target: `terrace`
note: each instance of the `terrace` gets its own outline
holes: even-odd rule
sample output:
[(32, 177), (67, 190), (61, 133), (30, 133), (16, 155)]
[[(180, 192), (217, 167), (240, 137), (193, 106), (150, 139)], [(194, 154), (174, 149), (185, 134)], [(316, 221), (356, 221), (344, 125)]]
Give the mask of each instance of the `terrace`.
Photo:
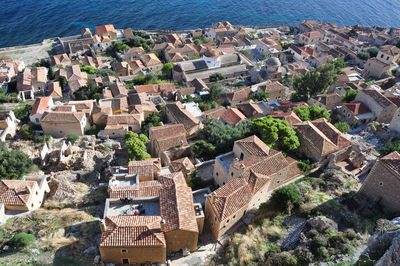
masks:
[(131, 199), (127, 198), (123, 199), (107, 199), (105, 204), (104, 217), (111, 216), (124, 216), (128, 215), (141, 216), (160, 216), (160, 206), (159, 197), (149, 197), (147, 198), (139, 198)]

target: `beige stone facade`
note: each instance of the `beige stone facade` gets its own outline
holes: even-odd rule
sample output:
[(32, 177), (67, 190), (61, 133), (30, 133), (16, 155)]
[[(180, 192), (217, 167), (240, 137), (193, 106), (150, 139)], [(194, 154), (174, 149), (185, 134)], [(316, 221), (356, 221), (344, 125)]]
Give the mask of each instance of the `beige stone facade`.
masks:
[(80, 112), (67, 112), (54, 111), (50, 112), (44, 112), (41, 122), (41, 126), (45, 135), (49, 135), (53, 137), (59, 138), (64, 137), (70, 134), (75, 134), (79, 136), (83, 136), (85, 127), (87, 123), (87, 119), (84, 113)]
[(373, 203), (378, 203), (385, 208), (390, 211), (395, 212), (400, 212), (400, 194), (398, 190), (400, 183), (400, 155), (398, 152), (394, 152), (377, 161), (370, 172), (363, 184), (360, 190), (360, 193), (371, 199)]

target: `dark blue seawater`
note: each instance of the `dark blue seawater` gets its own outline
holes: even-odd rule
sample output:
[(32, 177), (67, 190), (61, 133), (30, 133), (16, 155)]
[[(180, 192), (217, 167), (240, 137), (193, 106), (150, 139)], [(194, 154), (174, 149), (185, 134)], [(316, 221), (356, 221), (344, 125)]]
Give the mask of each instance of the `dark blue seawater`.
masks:
[(287, 24), (294, 25), (305, 19), (313, 19), (328, 22), (333, 22), (343, 25), (352, 25), (356, 24), (400, 27), (400, 0), (168, 0), (9, 0), (0, 0), (0, 47), (19, 45), (39, 42), (46, 38), (60, 36), (77, 35), (82, 27), (92, 27), (102, 24), (114, 24), (119, 28), (130, 27), (137, 29), (189, 29), (209, 26), (212, 22), (227, 20), (234, 24), (247, 25), (270, 25)]

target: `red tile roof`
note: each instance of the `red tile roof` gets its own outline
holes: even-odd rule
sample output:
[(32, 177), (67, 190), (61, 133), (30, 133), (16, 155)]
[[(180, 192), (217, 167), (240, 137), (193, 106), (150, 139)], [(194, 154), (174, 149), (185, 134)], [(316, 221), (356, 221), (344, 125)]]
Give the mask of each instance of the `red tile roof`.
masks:
[(347, 109), (353, 113), (353, 115), (358, 115), (362, 114), (369, 113), (371, 112), (369, 108), (367, 106), (360, 102), (352, 102), (348, 103), (344, 103), (343, 106), (347, 108)]
[(6, 205), (21, 206), (25, 206), (28, 202), (31, 195), (32, 190), (36, 182), (35, 181), (13, 180), (2, 180), (0, 183), (0, 202)]
[(43, 113), (49, 108), (49, 104), (52, 99), (52, 97), (38, 97), (40, 98), (36, 98), (35, 102), (32, 108), (31, 115), (33, 115), (39, 113)]

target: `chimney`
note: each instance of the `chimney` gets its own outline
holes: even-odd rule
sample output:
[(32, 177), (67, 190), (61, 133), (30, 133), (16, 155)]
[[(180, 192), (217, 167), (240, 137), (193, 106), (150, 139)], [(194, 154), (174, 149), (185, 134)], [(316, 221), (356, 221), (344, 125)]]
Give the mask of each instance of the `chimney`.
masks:
[(105, 232), (106, 230), (106, 226), (104, 218), (102, 221), (101, 219), (100, 226), (101, 232)]
[(160, 222), (160, 227), (162, 232), (165, 232), (166, 228), (164, 227), (166, 227), (166, 223), (164, 219), (163, 218)]

